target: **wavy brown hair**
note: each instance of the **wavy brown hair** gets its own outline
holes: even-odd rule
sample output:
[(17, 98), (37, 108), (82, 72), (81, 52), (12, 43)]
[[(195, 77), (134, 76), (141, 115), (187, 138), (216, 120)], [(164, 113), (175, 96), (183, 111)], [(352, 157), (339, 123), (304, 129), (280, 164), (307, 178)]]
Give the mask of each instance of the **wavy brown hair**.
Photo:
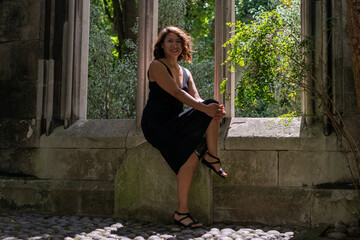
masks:
[(182, 52), (178, 57), (178, 61), (183, 61), (191, 63), (192, 62), (191, 37), (191, 36), (187, 34), (182, 30), (176, 27), (172, 26), (168, 26), (160, 31), (159, 35), (154, 46), (154, 52), (153, 50), (154, 58), (157, 60), (166, 56), (162, 47), (162, 44), (169, 33), (174, 33), (178, 35), (181, 40), (182, 44)]

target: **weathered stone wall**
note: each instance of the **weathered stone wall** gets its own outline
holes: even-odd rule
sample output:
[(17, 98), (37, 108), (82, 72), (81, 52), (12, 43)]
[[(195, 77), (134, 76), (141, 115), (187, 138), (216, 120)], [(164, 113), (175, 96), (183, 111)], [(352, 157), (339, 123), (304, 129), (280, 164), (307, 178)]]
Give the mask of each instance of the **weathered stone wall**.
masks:
[(17, 1), (5, 0), (0, 2), (0, 110), (0, 172), (15, 174), (25, 174), (32, 175), (32, 161), (36, 155), (39, 146), (40, 134), (40, 121), (37, 117), (37, 113), (38, 107), (37, 102), (38, 74), (38, 60), (43, 57), (44, 52), (43, 48), (44, 44), (43, 39), (45, 22), (44, 9), (44, 1), (40, 0), (29, 0)]
[[(170, 220), (176, 205), (175, 175), (166, 164), (159, 153), (145, 141), (140, 129), (136, 127), (135, 120), (80, 120), (67, 129), (58, 126), (50, 136), (45, 136), (41, 130), (42, 107), (38, 100), (43, 87), (38, 78), (38, 60), (44, 58), (45, 0), (2, 0), (0, 4), (0, 103), (1, 107), (0, 130), (0, 210), (7, 209), (63, 214), (98, 215), (151, 220)], [(324, 137), (321, 122), (307, 128), (301, 128), (301, 123), (296, 120), (293, 126), (286, 128), (282, 125), (276, 125), (268, 119), (229, 119), (221, 130), (220, 153), (224, 167), (229, 173), (229, 179), (221, 179), (202, 166), (197, 170), (190, 198), (192, 212), (204, 222), (258, 222), (268, 224), (284, 224), (307, 225), (338, 220), (350, 221), (351, 214), (347, 209), (360, 205), (355, 191), (334, 189), (331, 184), (351, 181), (344, 156), (334, 133)], [(350, 52), (344, 34), (346, 27), (344, 1), (333, 1), (333, 15), (338, 17), (332, 42), (332, 87), (336, 105), (344, 114), (355, 136), (359, 137), (359, 116), (355, 105), (356, 99), (352, 76)], [(322, 189), (324, 183), (329, 189)]]
[(354, 75), (355, 85), (357, 96), (357, 103), (358, 109), (360, 112), (360, 31), (358, 27), (360, 24), (360, 14), (359, 16), (360, 8), (360, 2), (359, 2), (355, 0), (347, 0), (348, 9), (347, 13), (348, 25), (349, 43), (352, 54), (353, 69)]
[[(301, 127), (299, 120), (294, 119), (291, 125), (287, 126), (277, 123), (280, 119), (260, 119), (238, 118), (232, 119), (220, 146), (220, 155), (223, 161), (223, 167), (228, 170), (229, 178), (225, 180), (214, 177), (213, 189), (214, 203), (214, 221), (247, 222), (254, 222), (278, 224), (302, 225), (306, 226), (323, 222), (330, 223), (340, 219), (346, 222), (353, 220), (352, 214), (343, 206), (353, 209), (360, 201), (355, 190), (338, 190), (332, 183), (350, 183), (352, 179), (347, 164), (346, 158), (338, 144), (334, 134), (326, 137), (322, 134), (322, 124), (316, 124), (308, 128)], [(325, 185), (327, 189), (323, 189)]]
[(347, 9), (346, 0), (340, 1), (333, 1), (332, 6), (333, 35), (331, 41), (331, 47), (332, 51), (331, 56), (332, 60), (331, 64), (332, 82), (331, 89), (332, 87), (332, 96), (334, 100), (334, 104), (343, 115), (344, 118), (350, 131), (357, 140), (360, 140), (360, 113), (356, 93), (356, 87), (358, 87), (359, 83), (355, 84), (355, 80), (358, 81), (355, 77), (353, 72), (352, 53), (350, 49), (348, 28)]
[[(219, 146), (223, 165), (229, 174), (228, 179), (221, 179), (199, 163), (190, 195), (190, 209), (202, 222), (255, 222), (267, 224), (292, 225), (302, 225), (307, 226), (321, 222), (333, 222), (340, 219), (347, 222), (352, 220), (352, 215), (348, 210), (360, 204), (355, 191), (343, 189), (334, 189), (333, 183), (351, 182), (351, 177), (347, 168), (346, 159), (338, 145), (335, 136), (323, 136), (321, 124), (308, 128), (302, 128), (300, 119), (294, 119), (290, 127), (279, 124), (276, 119), (258, 119), (238, 118), (232, 120), (223, 126)], [(0, 195), (1, 209), (15, 209), (50, 213), (112, 216), (145, 220), (156, 220), (169, 221), (177, 203), (176, 196), (176, 177), (159, 153), (144, 139), (141, 130), (137, 128), (135, 120), (79, 120), (68, 129), (58, 128), (49, 136), (41, 135), (39, 156), (33, 160), (35, 178), (10, 178), (0, 179), (2, 190)]]

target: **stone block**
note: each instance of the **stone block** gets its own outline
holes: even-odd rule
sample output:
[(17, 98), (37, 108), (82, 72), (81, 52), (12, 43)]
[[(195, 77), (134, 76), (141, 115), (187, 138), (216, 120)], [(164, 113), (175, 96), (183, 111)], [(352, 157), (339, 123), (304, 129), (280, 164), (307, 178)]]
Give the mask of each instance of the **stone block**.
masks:
[(16, 118), (14, 119), (24, 120), (36, 118), (36, 88), (37, 90), (36, 82), (30, 81), (0, 81), (0, 107), (2, 110), (0, 114), (0, 118)]
[(77, 121), (67, 129), (60, 127), (56, 128), (52, 134), (48, 136), (45, 135), (41, 136), (40, 145), (43, 148), (68, 148), (73, 149), (77, 148), (82, 149), (91, 149), (95, 148), (106, 149), (106, 148), (113, 149), (125, 149), (127, 136), (134, 121), (133, 119), (113, 119), (83, 120), (85, 119)]
[(114, 199), (113, 190), (114, 188), (113, 181), (81, 181), (49, 180), (39, 180), (22, 178), (17, 179), (3, 178), (0, 182), (1, 189), (0, 194), (0, 210), (6, 211), (11, 210), (16, 210), (55, 214), (87, 215), (96, 216), (112, 216)]
[(40, 23), (41, 13), (42, 8), (40, 7), (45, 5), (43, 1), (35, 0), (22, 0), (18, 1), (8, 0), (0, 1), (0, 42), (16, 41), (20, 40), (33, 39), (40, 39), (40, 28), (42, 27)]
[(39, 159), (36, 159), (34, 163), (35, 172), (35, 176), (42, 179), (53, 179), (76, 180), (80, 179), (85, 180), (114, 180), (118, 166), (123, 161), (125, 153), (125, 149), (54, 149), (40, 148), (40, 155)]
[(15, 148), (19, 147), (28, 148), (34, 148), (39, 147), (40, 133), (40, 129), (41, 125), (40, 121), (36, 121), (35, 119), (9, 119), (5, 118), (0, 120), (0, 148)]
[(311, 206), (309, 203), (311, 199), (311, 190), (304, 188), (283, 188), (271, 187), (249, 186), (225, 185), (218, 187), (214, 187), (214, 222), (250, 223), (258, 223), (268, 225), (283, 225), (310, 226)]
[(43, 211), (49, 211), (50, 209), (49, 200), (47, 195), (48, 183), (41, 181), (35, 181), (27, 179), (19, 179), (1, 178), (0, 181), (1, 190), (0, 191), (0, 210), (13, 210), (32, 211), (36, 210)]
[(343, 97), (344, 111), (348, 114), (359, 114), (358, 102), (357, 101), (354, 79), (354, 75), (352, 66), (348, 66), (344, 66), (343, 72), (344, 76), (343, 81)]
[(278, 186), (278, 153), (275, 151), (220, 151), (219, 155), (221, 159), (224, 170), (228, 173), (228, 177), (225, 181), (221, 178), (214, 174), (214, 185), (217, 186), (225, 184), (240, 186)]
[(37, 159), (39, 155), (38, 149), (34, 148), (21, 148), (23, 149), (15, 148), (11, 148), (7, 149), (0, 149), (0, 173), (6, 173), (10, 175), (28, 176), (26, 175), (34, 176), (34, 159)]
[(312, 211), (312, 217), (311, 217), (313, 225), (318, 224), (324, 222), (333, 224), (341, 220), (345, 223), (349, 223), (353, 222), (357, 220), (360, 213), (360, 200), (358, 191), (354, 190), (344, 189), (315, 189), (313, 195), (314, 195)]
[[(355, 140), (356, 138), (359, 144), (360, 134), (360, 112), (355, 112), (353, 113), (344, 115), (343, 118), (346, 123), (346, 127), (347, 127), (349, 134), (350, 132), (352, 136)], [(345, 145), (345, 142), (344, 143)]]
[(280, 124), (280, 119), (272, 118), (232, 118), (230, 124), (224, 146), (225, 150), (282, 150), (286, 151), (291, 150), (333, 150), (338, 148), (335, 135), (324, 137), (322, 133), (322, 127), (320, 124), (307, 128), (301, 128), (301, 119), (295, 118), (288, 126), (284, 122)]
[(49, 196), (51, 203), (51, 211), (58, 214), (82, 215), (101, 216), (113, 216), (114, 204), (114, 185), (113, 181), (54, 181), (49, 190)]
[[(177, 190), (176, 175), (171, 169), (161, 155), (159, 151), (146, 142), (133, 149), (128, 150), (123, 164), (118, 169), (115, 182), (115, 216), (125, 219), (129, 218), (150, 221), (172, 221), (172, 216), (177, 207)], [(211, 221), (212, 204), (211, 179), (209, 173), (206, 169), (200, 167), (196, 170), (189, 198), (189, 207), (194, 217), (203, 222), (208, 223)]]
[[(30, 41), (23, 41), (9, 42), (0, 44), (0, 77), (1, 75), (0, 82), (5, 81), (9, 81), (13, 82), (18, 81), (31, 81), (35, 82), (38, 77), (38, 61), (40, 57), (39, 53), (41, 49), (40, 50), (39, 44), (39, 40), (32, 40)], [(19, 93), (13, 92), (13, 94), (25, 94), (23, 91), (27, 89), (20, 89)]]
[(229, 128), (228, 137), (241, 137), (248, 138), (255, 137), (278, 138), (287, 138), (300, 137), (301, 125), (301, 118), (295, 118), (286, 120), (285, 119), (283, 123), (281, 118), (243, 118), (240, 117), (236, 118), (232, 118)]
[(302, 185), (310, 186), (324, 183), (345, 182), (351, 182), (351, 176), (346, 162), (345, 155), (341, 152), (333, 152), (317, 151), (313, 152), (307, 151), (306, 152), (300, 151), (281, 151), (279, 154), (279, 180), (280, 186), (304, 186)]
[(140, 127), (137, 126), (136, 121), (134, 121), (127, 136), (126, 143), (126, 147), (127, 149), (131, 149), (136, 147), (146, 142), (148, 142), (147, 141), (144, 136), (141, 127)]

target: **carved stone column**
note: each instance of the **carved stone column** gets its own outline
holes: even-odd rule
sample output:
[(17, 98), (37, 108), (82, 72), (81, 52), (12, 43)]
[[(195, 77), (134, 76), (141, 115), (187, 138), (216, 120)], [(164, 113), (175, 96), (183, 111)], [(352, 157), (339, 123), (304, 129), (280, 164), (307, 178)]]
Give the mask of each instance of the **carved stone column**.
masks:
[(68, 18), (64, 25), (63, 44), (63, 58), (61, 102), (61, 118), (64, 119), (64, 127), (67, 128), (74, 122), (79, 119), (85, 119), (87, 110), (87, 90), (88, 68), (89, 27), (90, 11), (90, 2), (83, 0), (76, 1), (74, 0), (69, 0), (68, 9)]
[[(301, 3), (301, 18), (302, 32), (302, 36), (305, 40), (306, 37), (312, 37), (314, 34), (314, 10), (315, 6), (314, 1), (310, 0), (303, 0)], [(305, 122), (308, 124), (312, 124), (313, 122), (314, 106), (312, 93), (308, 91), (304, 91), (302, 95), (302, 111), (305, 116)], [(303, 84), (311, 86), (313, 83), (310, 75), (308, 78), (304, 79), (305, 83)], [(305, 60), (308, 61), (312, 61), (314, 60), (310, 57)]]
[(158, 0), (139, 0), (139, 5), (138, 9), (139, 13), (139, 22), (138, 45), (138, 59), (137, 82), (137, 89), (136, 112), (136, 118), (137, 126), (140, 126), (143, 109), (145, 106), (148, 96), (148, 90), (147, 71), (150, 63), (153, 57), (152, 54), (153, 46), (155, 42), (157, 36), (158, 20)]
[[(222, 46), (225, 42), (229, 40), (234, 33), (234, 27), (231, 28), (225, 25), (229, 22), (235, 22), (235, 0), (216, 0), (215, 3), (215, 66), (214, 89), (214, 98), (221, 103), (224, 104), (227, 111), (226, 117), (230, 118), (235, 116), (235, 108), (234, 104), (235, 92), (235, 73), (228, 71), (228, 64), (223, 65), (222, 63), (225, 61), (227, 55), (228, 47), (224, 48)], [(222, 94), (220, 89), (220, 85), (224, 79), (227, 79), (226, 89), (226, 93)]]

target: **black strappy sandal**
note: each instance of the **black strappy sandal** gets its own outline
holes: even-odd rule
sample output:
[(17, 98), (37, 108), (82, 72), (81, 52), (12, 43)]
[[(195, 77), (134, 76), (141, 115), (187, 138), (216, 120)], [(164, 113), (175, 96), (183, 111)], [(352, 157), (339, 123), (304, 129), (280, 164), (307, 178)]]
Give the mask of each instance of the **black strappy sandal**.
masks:
[[(181, 213), (177, 211), (175, 211), (173, 217), (174, 223), (180, 226), (188, 227), (193, 228), (198, 228), (202, 226), (196, 226), (194, 227), (192, 226), (200, 223), (194, 219), (190, 214), (191, 213)], [(187, 225), (182, 223), (183, 222), (180, 222), (184, 220), (188, 218), (192, 220), (193, 221), (188, 224)], [(177, 220), (174, 218), (176, 213), (177, 215), (181, 216), (185, 216), (179, 220)]]
[[(222, 169), (222, 165), (219, 158), (214, 156), (208, 152), (204, 154), (202, 158), (202, 162), (204, 165), (212, 170), (218, 175), (223, 178), (226, 178), (226, 176), (221, 175), (225, 173), (227, 175), (225, 171)], [(204, 155), (207, 154), (211, 157), (217, 160), (218, 161), (213, 162), (209, 162), (205, 160)], [(220, 164), (220, 170), (218, 171), (217, 172), (213, 165), (214, 164)]]

